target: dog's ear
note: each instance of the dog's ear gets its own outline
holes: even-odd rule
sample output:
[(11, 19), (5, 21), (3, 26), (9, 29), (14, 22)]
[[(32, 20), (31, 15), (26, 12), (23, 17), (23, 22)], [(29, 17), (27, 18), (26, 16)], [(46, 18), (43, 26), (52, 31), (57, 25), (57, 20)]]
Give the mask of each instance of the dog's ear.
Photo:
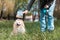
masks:
[(24, 22), (22, 24), (23, 27), (25, 27)]

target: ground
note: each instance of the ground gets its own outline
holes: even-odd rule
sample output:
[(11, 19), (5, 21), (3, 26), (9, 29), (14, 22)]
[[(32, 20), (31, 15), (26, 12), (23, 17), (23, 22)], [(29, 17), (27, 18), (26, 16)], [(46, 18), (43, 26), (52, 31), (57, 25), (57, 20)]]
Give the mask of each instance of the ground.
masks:
[(10, 36), (10, 34), (12, 30), (13, 26), (12, 28), (13, 24), (14, 21), (12, 20), (7, 21), (9, 20), (4, 20), (2, 21), (1, 19), (0, 24), (0, 40), (60, 40), (60, 20), (55, 21), (55, 30), (51, 32), (48, 31), (48, 30), (45, 32), (44, 33), (40, 32), (40, 26), (39, 22), (24, 22), (26, 27), (26, 34), (22, 35), (23, 34), (20, 34), (16, 36)]

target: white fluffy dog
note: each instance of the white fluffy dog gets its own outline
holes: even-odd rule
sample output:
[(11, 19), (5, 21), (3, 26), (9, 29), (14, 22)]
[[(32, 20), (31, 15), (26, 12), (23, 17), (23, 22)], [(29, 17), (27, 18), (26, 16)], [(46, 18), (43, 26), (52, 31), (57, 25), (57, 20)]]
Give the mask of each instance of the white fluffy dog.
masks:
[(25, 32), (25, 26), (23, 20), (19, 19), (18, 19), (14, 22), (13, 26), (13, 30), (11, 34), (12, 35), (17, 35), (19, 33), (24, 34)]

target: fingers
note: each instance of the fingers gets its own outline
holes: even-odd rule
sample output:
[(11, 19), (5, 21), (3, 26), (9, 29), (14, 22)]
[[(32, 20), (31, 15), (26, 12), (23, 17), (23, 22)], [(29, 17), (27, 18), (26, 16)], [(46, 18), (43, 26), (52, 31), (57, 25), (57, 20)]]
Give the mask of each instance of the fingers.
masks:
[(26, 10), (22, 13), (25, 14), (29, 13), (28, 12), (28, 10)]
[(45, 5), (45, 8), (49, 8), (49, 6), (47, 5)]

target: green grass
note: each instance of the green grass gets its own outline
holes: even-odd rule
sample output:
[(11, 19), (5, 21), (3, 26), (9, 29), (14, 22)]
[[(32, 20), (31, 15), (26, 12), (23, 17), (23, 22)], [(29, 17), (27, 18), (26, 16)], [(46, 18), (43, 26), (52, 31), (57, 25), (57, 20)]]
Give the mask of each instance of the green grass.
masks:
[(51, 32), (45, 31), (47, 32), (42, 33), (41, 31), (40, 33), (40, 27), (39, 22), (25, 22), (26, 30), (26, 34), (23, 35), (21, 34), (14, 36), (9, 37), (11, 36), (9, 36), (11, 32), (13, 27), (11, 26), (13, 26), (13, 22), (15, 21), (12, 20), (8, 20), (10, 21), (0, 21), (0, 40), (60, 40), (60, 20), (56, 21), (55, 22), (55, 30)]

